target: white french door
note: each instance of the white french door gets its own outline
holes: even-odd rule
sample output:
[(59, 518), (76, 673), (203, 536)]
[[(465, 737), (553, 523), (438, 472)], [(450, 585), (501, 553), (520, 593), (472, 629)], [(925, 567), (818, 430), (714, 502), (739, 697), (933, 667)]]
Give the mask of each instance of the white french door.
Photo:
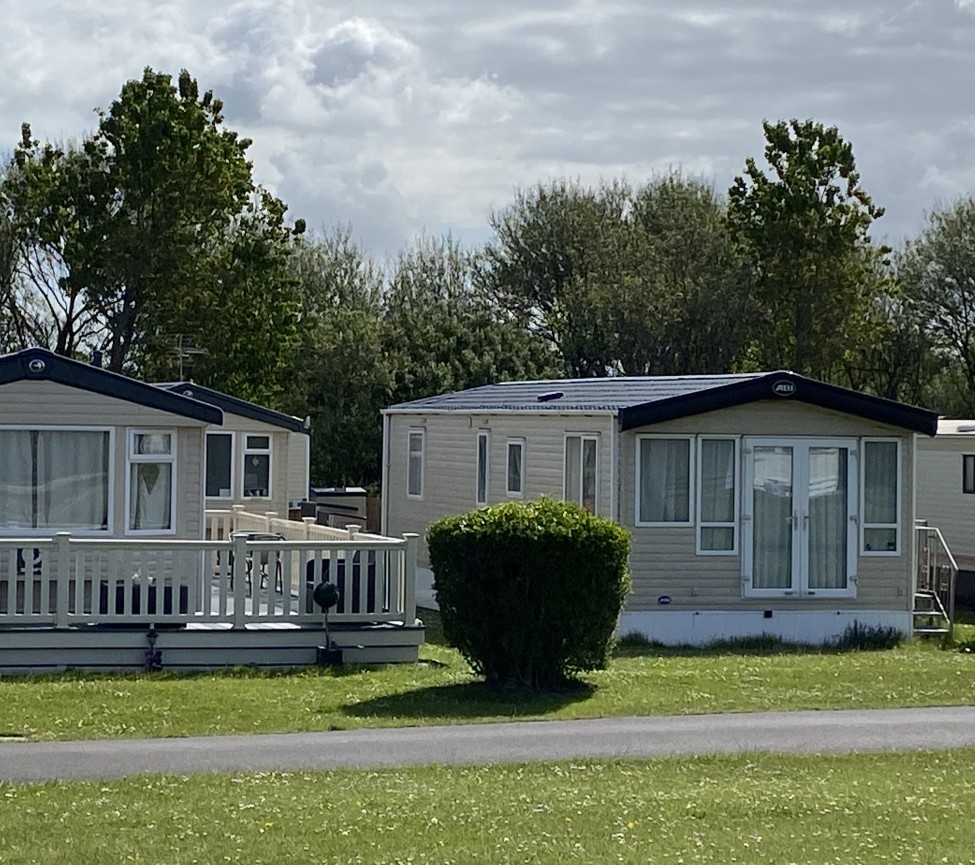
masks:
[(743, 583), (746, 596), (814, 595), (846, 597), (855, 595), (857, 548), (856, 440), (753, 437), (744, 441), (745, 473), (743, 512)]

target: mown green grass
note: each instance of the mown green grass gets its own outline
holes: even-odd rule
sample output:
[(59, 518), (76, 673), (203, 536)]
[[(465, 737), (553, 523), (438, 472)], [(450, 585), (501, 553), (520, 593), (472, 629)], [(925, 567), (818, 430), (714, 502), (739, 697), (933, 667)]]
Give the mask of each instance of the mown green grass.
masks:
[(68, 862), (265, 863), (429, 863), (466, 865), (516, 863), (752, 863), (975, 863), (973, 796), (975, 792), (975, 750), (935, 753), (829, 756), (746, 756), (469, 767), (430, 767), (369, 772), (273, 773), (181, 777), (143, 776), (119, 781), (0, 786), (0, 864), (9, 865)]
[(240, 670), (201, 675), (67, 675), (29, 679), (0, 679), (0, 736), (24, 736), (34, 739), (126, 738), (297, 731), (498, 721), (519, 718), (563, 719), (592, 717), (811, 709), (875, 708), (975, 704), (975, 656), (939, 649), (932, 644), (916, 644), (885, 651), (836, 653), (779, 649), (765, 652), (640, 649), (614, 658), (607, 670), (588, 674), (580, 687), (556, 694), (530, 695), (523, 692), (491, 692), (475, 679), (457, 653), (441, 645), (424, 646), (420, 664), (370, 668), (315, 669), (276, 675)]

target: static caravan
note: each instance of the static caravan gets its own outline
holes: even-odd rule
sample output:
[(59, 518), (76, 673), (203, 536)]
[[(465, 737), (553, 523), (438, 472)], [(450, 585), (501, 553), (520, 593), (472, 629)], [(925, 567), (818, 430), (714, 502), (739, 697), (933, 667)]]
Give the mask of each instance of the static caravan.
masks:
[(222, 424), (206, 431), (205, 496), (207, 510), (227, 509), (236, 504), (258, 513), (273, 511), (286, 518), (291, 503), (305, 500), (309, 494), (309, 467), (310, 453), (309, 430), (305, 421), (191, 382), (160, 384), (169, 391), (218, 407), (224, 416)]
[(706, 643), (716, 639), (772, 634), (803, 643), (838, 638), (849, 625), (890, 626), (911, 633), (914, 605), (915, 439), (936, 434), (936, 413), (819, 382), (788, 372), (733, 375), (534, 381), (492, 385), (391, 406), (384, 413), (383, 533), (423, 532), (434, 519), (490, 503), (546, 495), (569, 498), (631, 530), (633, 589), (620, 622), (621, 633), (638, 632), (665, 644)]

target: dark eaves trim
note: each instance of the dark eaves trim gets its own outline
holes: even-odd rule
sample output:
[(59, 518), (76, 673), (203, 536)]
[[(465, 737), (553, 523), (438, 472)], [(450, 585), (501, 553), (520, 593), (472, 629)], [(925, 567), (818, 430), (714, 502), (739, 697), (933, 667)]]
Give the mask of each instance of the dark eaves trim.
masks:
[(801, 376), (791, 372), (780, 371), (752, 379), (689, 394), (620, 409), (620, 429), (626, 430), (762, 400), (794, 400), (871, 420), (934, 437), (937, 433), (938, 413), (929, 410), (861, 393)]
[(0, 357), (0, 385), (19, 381), (46, 380), (211, 424), (222, 425), (223, 413), (218, 407), (132, 379), (110, 371), (61, 356), (42, 348), (32, 348)]
[(291, 416), (191, 382), (178, 382), (158, 385), (160, 388), (210, 404), (227, 412), (297, 432), (309, 433), (304, 420)]

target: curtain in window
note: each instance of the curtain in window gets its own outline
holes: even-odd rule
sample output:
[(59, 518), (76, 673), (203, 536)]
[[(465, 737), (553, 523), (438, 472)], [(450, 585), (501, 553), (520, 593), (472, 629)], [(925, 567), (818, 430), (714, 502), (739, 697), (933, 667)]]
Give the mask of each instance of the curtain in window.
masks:
[(2, 430), (0, 434), (0, 528), (28, 528), (33, 526), (33, 474), (31, 432), (27, 430)]
[(587, 439), (583, 441), (582, 468), (582, 505), (593, 514), (596, 510), (597, 488), (597, 441), (593, 439)]
[(581, 503), (581, 491), (580, 487), (581, 473), (581, 438), (577, 436), (568, 436), (565, 441), (565, 497), (567, 501)]
[(704, 439), (701, 448), (701, 521), (706, 522), (734, 522), (735, 472), (734, 456), (735, 450), (734, 442), (730, 440), (712, 440)]
[(37, 472), (37, 513), (36, 524), (38, 528), (70, 528), (93, 529), (107, 528), (108, 510), (108, 434), (104, 432), (42, 430), (37, 432), (36, 458)]
[(810, 589), (844, 589), (847, 584), (847, 557), (849, 522), (848, 499), (848, 450), (844, 448), (811, 448), (809, 456), (809, 513), (808, 520), (809, 542), (809, 569), (808, 584)]
[(897, 499), (898, 495), (897, 442), (865, 442), (864, 451), (864, 541), (866, 550), (897, 551)]
[(685, 439), (640, 439), (640, 522), (689, 522), (689, 465), (690, 442)]
[(793, 453), (791, 447), (754, 447), (753, 478), (753, 561), (752, 586), (757, 589), (792, 589), (793, 537), (792, 527), (793, 505)]
[(164, 463), (136, 462), (130, 464), (130, 503), (129, 526), (131, 530), (172, 530), (172, 463)]
[(523, 481), (523, 446), (520, 444), (509, 444), (507, 452), (507, 491), (510, 493), (521, 493)]

